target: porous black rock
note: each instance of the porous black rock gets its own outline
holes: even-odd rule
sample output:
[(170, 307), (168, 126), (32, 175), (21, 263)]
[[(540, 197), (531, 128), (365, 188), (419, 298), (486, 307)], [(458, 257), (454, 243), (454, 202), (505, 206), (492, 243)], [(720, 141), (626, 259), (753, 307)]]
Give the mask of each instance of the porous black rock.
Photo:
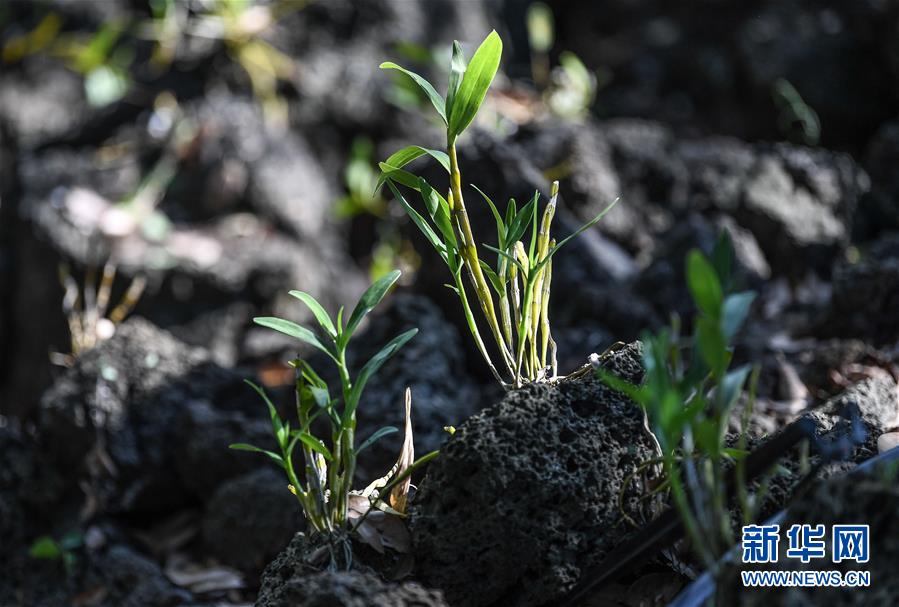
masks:
[[(599, 562), (627, 533), (617, 501), (625, 477), (653, 454), (650, 439), (643, 429), (643, 414), (636, 404), (591, 377), (551, 384), (532, 384), (508, 394), (501, 402), (483, 411), (463, 424), (441, 450), (441, 455), (430, 466), (414, 504), (412, 524), (417, 574), (424, 584), (442, 589), (452, 605), (551, 605), (576, 583), (582, 570)], [(604, 363), (609, 370), (630, 382), (642, 381), (639, 342), (610, 355)], [(637, 490), (625, 489), (624, 507), (633, 514), (637, 507)], [(470, 584), (472, 572), (477, 572), (478, 584)]]
[(297, 533), (286, 548), (265, 569), (255, 607), (292, 607), (296, 605), (315, 607), (443, 607), (447, 605), (440, 591), (427, 589), (412, 582), (396, 583), (386, 582), (370, 569), (355, 559), (351, 571), (320, 571), (321, 560), (315, 556), (321, 546), (320, 541), (311, 540), (301, 533)]
[(264, 468), (257, 471), (232, 479), (221, 486), (211, 497), (207, 506), (202, 526), (203, 542), (209, 553), (222, 563), (252, 574), (258, 575), (269, 561), (285, 548), (302, 523), (298, 501), (288, 492), (286, 480), (282, 472), (273, 468)]
[[(184, 415), (206, 407), (240, 416), (241, 420), (263, 419), (266, 412), (243, 382), (244, 374), (212, 364), (208, 351), (187, 345), (137, 316), (119, 326), (114, 337), (83, 353), (43, 396), (39, 422), (40, 435), (46, 446), (46, 455), (55, 469), (67, 470), (66, 480), (72, 485), (87, 480), (101, 507), (116, 511), (164, 511), (189, 504), (196, 496), (195, 490), (179, 480), (178, 452), (193, 444), (180, 434)], [(239, 465), (228, 468), (227, 435), (221, 444), (211, 440), (203, 446), (208, 456), (192, 458), (197, 462), (223, 460), (208, 470), (195, 470), (195, 475), (206, 475), (220, 481), (248, 470)], [(218, 416), (193, 416), (193, 427), (218, 424)], [(216, 487), (204, 485), (207, 494)]]

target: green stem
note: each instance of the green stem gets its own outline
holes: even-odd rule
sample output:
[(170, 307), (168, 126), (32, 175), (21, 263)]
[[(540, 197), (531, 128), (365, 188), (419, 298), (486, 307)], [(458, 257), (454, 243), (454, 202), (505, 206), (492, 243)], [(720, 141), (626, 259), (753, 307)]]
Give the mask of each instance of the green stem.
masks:
[(454, 142), (450, 142), (447, 147), (450, 160), (451, 209), (458, 231), (460, 254), (464, 261), (484, 315), (505, 363), (508, 369), (512, 372), (512, 357), (504, 340), (496, 314), (492, 294), (481, 269), (476, 245), (462, 195), (461, 179), (456, 150)]

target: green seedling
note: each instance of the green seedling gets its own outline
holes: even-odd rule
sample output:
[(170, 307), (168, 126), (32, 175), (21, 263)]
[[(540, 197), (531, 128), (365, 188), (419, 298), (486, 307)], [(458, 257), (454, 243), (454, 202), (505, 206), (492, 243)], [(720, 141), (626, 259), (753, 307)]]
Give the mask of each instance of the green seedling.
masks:
[(150, 64), (160, 71), (165, 71), (177, 57), (179, 49), (189, 44), (219, 41), (231, 59), (242, 68), (248, 78), (255, 97), (260, 103), (268, 120), (283, 125), (287, 120), (287, 103), (279, 93), (279, 83), (292, 81), (296, 65), (294, 60), (266, 40), (264, 34), (270, 27), (289, 14), (302, 9), (308, 3), (304, 0), (278, 0), (268, 3), (257, 3), (246, 0), (213, 0), (199, 4), (194, 10), (180, 0), (151, 0), (152, 17), (136, 27), (138, 36), (156, 42)]
[[(431, 453), (414, 462), (403, 460), (385, 477), (375, 482), (362, 495), (352, 490), (358, 456), (379, 439), (398, 430), (393, 426), (382, 427), (357, 445), (356, 440), (356, 415), (366, 384), (384, 364), (417, 333), (417, 329), (410, 329), (393, 338), (352, 377), (347, 362), (347, 347), (365, 317), (384, 297), (400, 276), (400, 271), (394, 271), (370, 285), (346, 320), (341, 307), (334, 320), (310, 294), (300, 291), (289, 292), (310, 310), (320, 328), (319, 334), (294, 322), (274, 317), (254, 318), (256, 324), (276, 330), (324, 353), (336, 365), (340, 383), (338, 395), (332, 395), (328, 385), (304, 359), (291, 361), (296, 373), (295, 390), (298, 427), (292, 428), (290, 422), (281, 419), (276, 408), (262, 388), (247, 382), (262, 398), (268, 407), (278, 448), (277, 452), (242, 443), (230, 445), (232, 449), (260, 452), (285, 471), (291, 492), (296, 496), (311, 531), (326, 537), (332, 549), (332, 563), (339, 567), (348, 567), (351, 559), (347, 538), (350, 532), (359, 528), (360, 522), (350, 527), (350, 508), (358, 512), (354, 497), (363, 496), (377, 509), (402, 514), (380, 500), (406, 479), (415, 468), (436, 455)], [(314, 435), (313, 423), (320, 418), (330, 425), (330, 436), (324, 439)], [(302, 454), (303, 467), (295, 466), (293, 455), (298, 448)], [(408, 421), (412, 403), (407, 400), (407, 438), (411, 443), (411, 428)]]
[[(456, 147), (457, 140), (474, 120), (498, 69), (502, 51), (502, 41), (496, 32), (492, 32), (467, 62), (459, 42), (454, 44), (446, 99), (424, 78), (392, 62), (381, 63), (381, 69), (397, 70), (412, 79), (428, 97), (446, 130), (446, 151), (411, 145), (396, 152), (380, 165), (382, 173), (378, 185), (386, 185), (449, 268), (453, 281), (448, 287), (459, 296), (469, 329), (479, 351), (497, 380), (506, 388), (517, 388), (528, 382), (554, 380), (558, 378), (555, 351), (548, 315), (553, 255), (574, 237), (595, 224), (615, 203), (559, 243), (549, 233), (558, 201), (558, 183), (552, 183), (550, 201), (540, 213), (539, 194), (519, 209), (514, 200), (510, 200), (503, 214), (486, 194), (477, 189), (496, 221), (497, 245), (483, 247), (497, 256), (493, 267), (481, 257), (463, 197), (462, 182)], [(447, 171), (449, 181), (446, 197), (424, 180), (403, 168), (423, 155), (435, 160)], [(496, 366), (480, 334), (462, 275), (466, 274), (502, 362)], [(409, 203), (400, 191), (401, 186), (418, 193), (423, 201), (427, 219)]]
[(345, 194), (335, 202), (335, 211), (339, 218), (346, 219), (367, 215), (374, 220), (377, 239), (371, 251), (369, 273), (371, 280), (377, 280), (397, 267), (407, 270), (417, 268), (420, 260), (409, 242), (403, 238), (400, 228), (388, 215), (388, 204), (377, 186), (380, 172), (372, 157), (373, 145), (367, 138), (359, 137), (354, 140), (344, 172)]
[[(688, 254), (686, 273), (690, 292), (698, 310), (694, 323), (694, 333), (689, 347), (682, 348), (679, 325), (675, 318), (671, 328), (643, 336), (645, 379), (641, 386), (634, 386), (601, 369), (596, 372), (606, 384), (626, 394), (645, 410), (649, 427), (657, 442), (658, 458), (645, 465), (661, 467), (662, 477), (655, 480), (656, 494), (667, 489), (682, 520), (695, 551), (709, 570), (715, 571), (719, 558), (734, 544), (733, 523), (726, 499), (726, 473), (735, 467), (738, 481), (746, 478), (741, 469), (745, 450), (745, 431), (734, 449), (727, 446), (725, 438), (731, 411), (739, 400), (747, 383), (751, 386), (746, 410), (753, 405), (756, 373), (748, 366), (730, 369), (733, 352), (732, 340), (746, 318), (755, 296), (752, 292), (730, 293), (732, 248), (725, 232), (717, 243), (710, 259), (695, 249)], [(737, 491), (744, 521), (753, 519), (753, 502), (744, 481)]]
[(559, 65), (551, 68), (550, 53), (555, 43), (555, 24), (552, 10), (548, 5), (541, 2), (533, 2), (528, 7), (526, 17), (531, 59), (532, 78), (537, 89), (542, 92), (546, 106), (552, 113), (563, 118), (574, 119), (582, 117), (587, 113), (594, 102), (598, 86), (596, 74), (589, 70), (575, 54), (569, 51), (559, 52)]
[(58, 561), (62, 563), (67, 575), (71, 575), (77, 562), (76, 550), (82, 547), (84, 540), (82, 534), (78, 532), (70, 532), (58, 540), (48, 535), (39, 537), (32, 543), (29, 549), (29, 557), (36, 559)]

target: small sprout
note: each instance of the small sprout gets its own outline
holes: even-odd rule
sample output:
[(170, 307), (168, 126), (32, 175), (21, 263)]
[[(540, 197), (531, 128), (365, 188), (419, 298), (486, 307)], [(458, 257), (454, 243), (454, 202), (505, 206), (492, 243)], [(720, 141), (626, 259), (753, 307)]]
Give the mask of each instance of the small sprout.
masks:
[[(381, 438), (398, 430), (393, 427), (382, 427), (360, 444), (356, 444), (356, 413), (367, 382), (385, 363), (417, 333), (417, 329), (407, 330), (390, 341), (364, 365), (355, 377), (351, 376), (346, 360), (348, 345), (366, 315), (379, 304), (401, 275), (395, 271), (373, 283), (364, 293), (348, 318), (340, 311), (334, 320), (310, 294), (299, 291), (289, 292), (310, 310), (319, 327), (318, 333), (290, 321), (273, 317), (255, 318), (256, 323), (288, 335), (325, 353), (335, 364), (339, 377), (339, 394), (332, 396), (329, 386), (304, 359), (291, 361), (295, 371), (295, 395), (298, 426), (294, 428), (289, 421), (284, 421), (263, 389), (247, 381), (267, 405), (278, 450), (272, 451), (244, 443), (231, 444), (229, 448), (262, 454), (286, 472), (289, 490), (297, 499), (312, 532), (327, 536), (333, 564), (343, 568), (349, 567), (352, 558), (346, 540), (350, 532), (362, 531), (355, 519), (366, 518), (369, 506), (394, 514), (401, 514), (379, 499), (401, 484), (417, 466), (435, 456), (436, 451), (415, 462), (411, 462), (411, 396), (407, 396), (407, 442), (399, 461), (390, 474), (374, 483), (361, 493), (352, 491), (358, 455)], [(318, 418), (330, 424), (331, 432), (325, 439), (314, 434), (312, 425)], [(296, 449), (302, 453), (302, 467), (296, 467), (293, 456)], [(380, 521), (384, 526), (394, 523)]]
[[(558, 200), (558, 182), (552, 184), (549, 202), (540, 213), (539, 192), (520, 210), (512, 199), (502, 214), (490, 198), (475, 187), (496, 220), (497, 246), (482, 245), (496, 256), (495, 266), (482, 259), (470, 222), (462, 192), (462, 181), (455, 143), (476, 116), (498, 69), (503, 43), (494, 31), (482, 43), (468, 63), (459, 44), (454, 43), (446, 99), (424, 78), (392, 62), (381, 63), (381, 68), (395, 70), (409, 77), (429, 99), (446, 129), (446, 152), (412, 145), (396, 152), (379, 165), (382, 173), (377, 186), (387, 185), (393, 195), (449, 268), (454, 283), (447, 285), (459, 298), (470, 331), (477, 347), (495, 378), (506, 388), (516, 388), (533, 381), (552, 381), (558, 378), (555, 343), (552, 338), (548, 312), (551, 288), (553, 255), (573, 238), (599, 221), (614, 203), (569, 236), (558, 242), (551, 237), (551, 226)], [(446, 197), (425, 181), (403, 167), (424, 155), (436, 161), (447, 171), (449, 180)], [(463, 275), (468, 279), (480, 310), (490, 331), (501, 362), (496, 366), (477, 325)], [(402, 186), (420, 194), (426, 215), (412, 206), (400, 191)]]
[(62, 563), (67, 575), (71, 575), (77, 562), (76, 550), (84, 545), (84, 536), (79, 532), (70, 532), (58, 540), (48, 535), (39, 537), (33, 542), (29, 549), (29, 557), (36, 559), (58, 561)]

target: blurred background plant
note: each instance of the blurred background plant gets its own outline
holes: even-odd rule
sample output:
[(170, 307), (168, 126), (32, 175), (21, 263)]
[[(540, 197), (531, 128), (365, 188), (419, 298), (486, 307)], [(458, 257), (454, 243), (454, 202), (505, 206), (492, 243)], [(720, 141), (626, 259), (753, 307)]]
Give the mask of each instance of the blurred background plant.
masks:
[(138, 25), (137, 32), (140, 37), (154, 41), (156, 45), (151, 60), (151, 65), (159, 72), (165, 72), (190, 44), (220, 42), (225, 48), (229, 57), (242, 68), (250, 83), (254, 96), (262, 106), (268, 119), (277, 125), (286, 125), (288, 117), (288, 106), (279, 92), (279, 84), (292, 82), (295, 72), (295, 61), (266, 39), (265, 34), (274, 24), (292, 12), (302, 10), (308, 2), (301, 0), (278, 0), (264, 5), (247, 0), (208, 0), (189, 3), (176, 0), (151, 0), (152, 18)]
[[(735, 522), (727, 496), (727, 476), (737, 473), (738, 519), (747, 525), (755, 521), (766, 485), (763, 481), (756, 492), (747, 487), (742, 467), (746, 451), (747, 415), (742, 417), (742, 432), (736, 443), (728, 443), (727, 432), (732, 411), (742, 399), (748, 415), (754, 405), (758, 369), (746, 364), (730, 371), (733, 354), (732, 342), (748, 315), (755, 297), (753, 291), (733, 292), (733, 249), (728, 232), (723, 232), (709, 258), (696, 249), (690, 251), (686, 260), (687, 283), (697, 312), (692, 324), (694, 335), (687, 343), (682, 339), (680, 321), (675, 316), (669, 328), (643, 335), (645, 378), (641, 386), (631, 385), (605, 370), (596, 368), (600, 380), (628, 395), (643, 408), (647, 416), (647, 426), (656, 441), (659, 457), (642, 465), (637, 472), (651, 472), (644, 481), (647, 499), (669, 493), (687, 532), (691, 547), (705, 569), (717, 573), (720, 557), (735, 544)], [(742, 395), (748, 381), (749, 397)]]
[(378, 188), (379, 171), (373, 157), (374, 150), (371, 140), (365, 137), (358, 137), (353, 140), (347, 163), (343, 171), (345, 194), (335, 202), (334, 209), (337, 217), (342, 220), (365, 218), (373, 221), (376, 238), (368, 255), (369, 278), (373, 281), (383, 277), (395, 268), (401, 269), (404, 282), (410, 282), (420, 264), (420, 258), (411, 243), (403, 237), (400, 227), (405, 214), (390, 207)]
[(60, 281), (64, 289), (62, 308), (67, 320), (71, 342), (71, 350), (69, 354), (51, 353), (50, 358), (54, 364), (67, 367), (72, 366), (81, 353), (112, 337), (115, 333), (117, 325), (124, 321), (136, 305), (146, 285), (146, 280), (140, 276), (133, 278), (120, 300), (111, 310), (109, 309), (117, 268), (111, 263), (105, 263), (98, 285), (96, 268), (90, 266), (85, 272), (84, 285), (82, 289), (66, 264), (61, 265), (59, 271)]
[(600, 81), (595, 73), (589, 70), (572, 51), (561, 51), (558, 56), (558, 65), (552, 66), (550, 55), (555, 43), (555, 25), (552, 9), (548, 5), (541, 2), (534, 2), (529, 5), (526, 16), (533, 82), (538, 90), (542, 93), (545, 104), (551, 113), (562, 118), (573, 119), (583, 118), (593, 106)]

